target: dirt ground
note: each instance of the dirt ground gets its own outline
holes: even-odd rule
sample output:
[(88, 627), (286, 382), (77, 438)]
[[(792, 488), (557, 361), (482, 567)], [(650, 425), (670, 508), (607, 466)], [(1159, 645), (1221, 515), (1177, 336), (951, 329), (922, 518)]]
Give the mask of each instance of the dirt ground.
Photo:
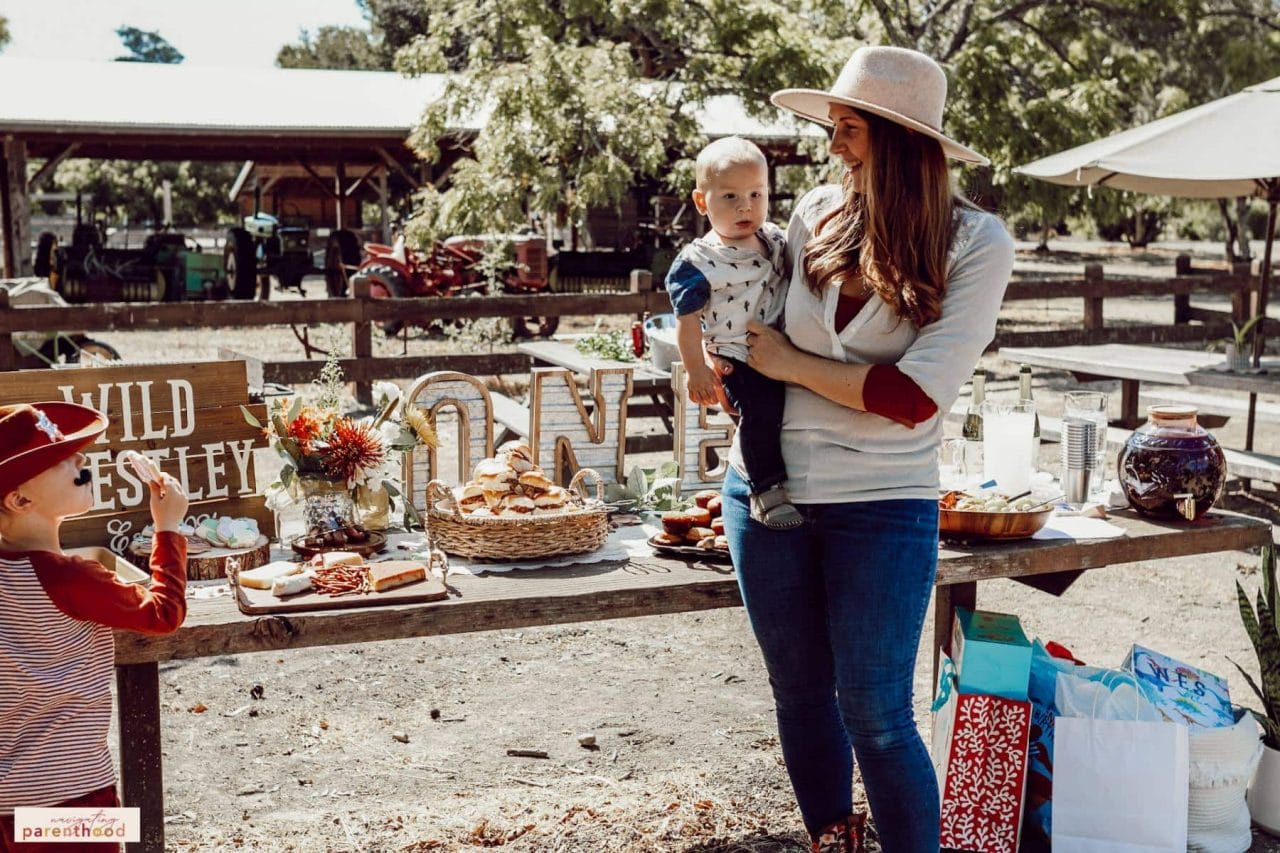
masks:
[[(741, 609), (176, 662), (161, 666), (167, 837), (172, 851), (445, 851), (499, 846), (514, 851), (800, 851), (808, 848), (778, 747), (768, 683)], [(1135, 640), (1229, 678), (1238, 702), (1257, 704), (1227, 658), (1257, 670), (1235, 606), (1234, 581), (1255, 586), (1257, 556), (1233, 553), (1126, 565), (1088, 572), (1059, 599), (1007, 580), (980, 586), (980, 607), (1019, 614), (1029, 634), (1059, 641), (1090, 663), (1118, 665)], [(144, 332), (104, 336), (128, 358), (144, 360), (212, 358), (220, 345), (274, 358), (298, 358), (301, 350), (287, 329), (192, 334)], [(1107, 264), (1150, 274), (1172, 274), (1172, 248), (1136, 254), (1075, 245), (1057, 256), (1022, 255), (1019, 266), (1030, 275), (1068, 274), (1102, 251)], [(1080, 302), (1019, 303), (1002, 321), (1028, 326), (1078, 317)], [(1173, 307), (1168, 299), (1107, 303), (1108, 319), (1169, 322)], [(1280, 495), (1264, 486), (1257, 495), (1230, 494), (1224, 505), (1274, 520), (1280, 515)], [(929, 658), (922, 652), (917, 666), (915, 711), (923, 732), (928, 733)], [(1048, 371), (1037, 374), (1036, 394), (1047, 412), (1072, 379)], [(1016, 367), (986, 357), (997, 389), (1011, 387)], [(1236, 418), (1218, 433), (1225, 445), (1242, 446), (1243, 428)], [(1259, 450), (1280, 453), (1274, 425), (1263, 422)], [(508, 757), (507, 749), (543, 750), (546, 759)], [(447, 348), (448, 341), (414, 341), (411, 352)], [(1253, 850), (1280, 850), (1280, 845), (1258, 838)], [(384, 354), (400, 351), (400, 342), (380, 342)], [(580, 746), (582, 735), (594, 735), (596, 748)], [(1203, 246), (1203, 255), (1215, 258), (1219, 247)]]

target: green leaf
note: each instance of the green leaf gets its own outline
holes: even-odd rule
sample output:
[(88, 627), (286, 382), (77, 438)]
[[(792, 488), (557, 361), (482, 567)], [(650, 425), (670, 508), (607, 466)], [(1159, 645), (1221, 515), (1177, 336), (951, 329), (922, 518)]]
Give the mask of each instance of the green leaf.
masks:
[(401, 493), (397, 487), (392, 482), (387, 480), (382, 480), (382, 487), (390, 497), (399, 497)]
[(294, 397), (288, 410), (286, 420), (291, 422), (297, 418), (301, 411), (303, 404), (302, 397), (299, 395)]
[(263, 424), (250, 412), (246, 406), (242, 405), (241, 404), (240, 409), (245, 420), (248, 424), (256, 428), (261, 429)]
[(1253, 608), (1244, 589), (1237, 579), (1236, 583), (1238, 599), (1238, 605), (1244, 627), (1254, 647), (1256, 654), (1261, 658), (1262, 650), (1259, 627)]
[(1239, 671), (1253, 691), (1264, 704), (1266, 703), (1266, 698), (1263, 694), (1260, 688), (1250, 674), (1238, 663), (1227, 656), (1228, 661), (1232, 663)]
[(657, 476), (662, 478), (679, 479), (680, 475), (680, 464), (674, 460), (668, 460), (657, 469)]
[(1280, 719), (1280, 634), (1277, 630), (1273, 615), (1259, 591), (1257, 598), (1257, 613), (1261, 644), (1263, 652), (1259, 654), (1259, 663), (1262, 686), (1268, 713), (1275, 719)]
[(1275, 564), (1276, 550), (1274, 545), (1268, 545), (1262, 549), (1260, 572), (1262, 576), (1262, 586), (1263, 596), (1267, 603), (1268, 607), (1273, 614), (1277, 613), (1277, 586), (1275, 574)]
[(280, 476), (280, 481), (283, 486), (287, 488), (290, 486), (294, 479), (297, 470), (291, 466), (287, 465), (281, 469)]
[(644, 469), (640, 466), (636, 466), (631, 469), (627, 476), (627, 489), (631, 496), (637, 499), (643, 499), (649, 491), (648, 482)]

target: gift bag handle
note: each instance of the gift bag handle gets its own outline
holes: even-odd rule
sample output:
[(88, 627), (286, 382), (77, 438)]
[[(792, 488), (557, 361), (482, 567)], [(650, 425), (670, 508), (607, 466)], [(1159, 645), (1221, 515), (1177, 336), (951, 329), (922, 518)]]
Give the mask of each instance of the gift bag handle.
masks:
[[(1135, 689), (1135, 701), (1134, 720), (1139, 722), (1141, 709), (1142, 691), (1139, 681), (1136, 675), (1122, 671), (1104, 670), (1103, 677), (1094, 682), (1108, 688), (1108, 693), (1112, 692), (1108, 679), (1112, 676), (1118, 676), (1122, 684), (1131, 678)], [(1098, 700), (1103, 691), (1095, 691), (1095, 696), (1090, 715), (1090, 719), (1097, 719), (1096, 714)]]
[(953, 690), (953, 685), (958, 685), (958, 674), (953, 660), (948, 656), (944, 655), (942, 664), (940, 669), (937, 695), (930, 710), (936, 714), (945, 706), (950, 697)]

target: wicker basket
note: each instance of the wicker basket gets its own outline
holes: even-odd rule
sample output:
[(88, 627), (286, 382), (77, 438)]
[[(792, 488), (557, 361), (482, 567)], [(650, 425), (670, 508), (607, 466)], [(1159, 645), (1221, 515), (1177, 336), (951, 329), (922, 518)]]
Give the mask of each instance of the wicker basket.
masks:
[[(506, 560), (529, 559), (584, 553), (596, 550), (604, 544), (609, 530), (607, 509), (603, 503), (603, 480), (596, 471), (584, 468), (578, 471), (568, 487), (575, 508), (562, 513), (525, 518), (505, 516), (489, 517), (470, 517), (462, 514), (451, 488), (439, 480), (432, 480), (427, 487), (427, 527), (433, 546), (448, 553), (472, 559)], [(579, 490), (586, 476), (595, 478), (596, 500), (588, 503)]]

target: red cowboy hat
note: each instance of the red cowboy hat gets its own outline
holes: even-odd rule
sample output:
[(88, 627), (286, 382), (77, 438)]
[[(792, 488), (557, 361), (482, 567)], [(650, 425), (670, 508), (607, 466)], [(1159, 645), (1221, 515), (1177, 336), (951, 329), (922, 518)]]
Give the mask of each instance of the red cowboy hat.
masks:
[(75, 454), (91, 443), (106, 430), (109, 421), (105, 415), (91, 408), (67, 402), (41, 402), (41, 403), (0, 406), (0, 499), (24, 483)]

